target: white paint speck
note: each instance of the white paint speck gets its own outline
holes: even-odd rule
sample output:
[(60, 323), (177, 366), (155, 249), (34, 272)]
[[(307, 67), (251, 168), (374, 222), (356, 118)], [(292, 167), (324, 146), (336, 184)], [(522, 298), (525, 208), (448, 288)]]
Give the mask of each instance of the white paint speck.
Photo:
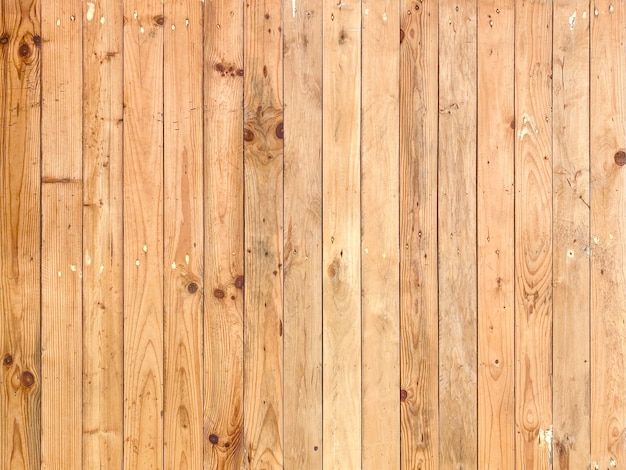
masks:
[(61, 277), (62, 275), (61, 271), (58, 271), (57, 275), (58, 273), (58, 277)]
[(594, 15), (597, 16), (599, 15), (599, 12), (597, 8), (595, 8), (594, 11)]
[(135, 262), (136, 266), (140, 266), (140, 261), (138, 258)]
[(135, 10), (133, 13), (133, 17), (135, 20), (138, 19), (138, 12)]
[(611, 467), (615, 467), (617, 466), (617, 462), (616, 461), (613, 457), (611, 457), (610, 462), (609, 461)]
[(70, 267), (71, 271), (75, 272), (77, 271), (77, 267), (74, 265), (70, 265)]
[(614, 238), (613, 234), (609, 234), (609, 239), (612, 239), (610, 240), (614, 239)]
[(176, 28), (174, 24), (172, 24), (171, 27), (171, 28), (173, 32)]
[(100, 23), (103, 24), (105, 24), (105, 18), (103, 15), (100, 19)]
[(568, 249), (567, 256), (570, 258), (574, 258), (574, 251), (570, 249), (569, 251)]
[(101, 264), (100, 267), (100, 274), (102, 274), (105, 268), (103, 264)]
[(595, 244), (598, 244), (600, 240), (599, 237), (595, 236), (594, 238), (593, 236), (593, 240)]
[(295, 17), (296, 13), (296, 0), (292, 0), (292, 17)]
[(368, 254), (369, 252), (368, 248), (365, 248), (364, 250), (365, 254)]
[(576, 20), (577, 10), (575, 10), (569, 18), (570, 31), (571, 29), (573, 31)]
[(70, 18), (71, 21), (75, 21), (75, 15), (71, 15)]
[(147, 245), (144, 245), (143, 248), (143, 252), (146, 253), (147, 253), (148, 249)]
[(382, 256), (382, 258), (386, 258), (387, 254), (386, 256), (386, 253), (383, 253)]
[(190, 260), (190, 256), (187, 254), (185, 257), (186, 264), (189, 265)]
[(189, 19), (186, 19), (185, 21), (185, 25), (188, 26), (189, 26), (190, 22), (189, 23)]
[(382, 16), (383, 21), (385, 21), (386, 22), (388, 18), (387, 14), (386, 13), (385, 11)]
[(143, 34), (145, 30), (144, 27), (140, 27), (140, 33), (142, 33)]
[(582, 15), (583, 19), (587, 18), (587, 13), (585, 10)]
[(369, 14), (369, 10), (367, 7), (365, 10), (365, 14), (368, 15)]
[(85, 261), (88, 266), (92, 264), (92, 261), (88, 254)]
[(176, 269), (177, 265), (176, 266), (176, 262), (172, 262), (171, 267), (172, 269)]
[(87, 2), (87, 7), (88, 7), (86, 15), (87, 20), (89, 21), (93, 20), (94, 15), (95, 11), (95, 4), (91, 2)]
[(614, 8), (613, 4), (610, 4), (609, 7), (609, 13), (613, 13), (614, 12)]
[(56, 25), (59, 26), (61, 25), (61, 20), (59, 19), (56, 20)]
[(489, 23), (490, 27), (493, 27), (494, 23), (493, 20), (490, 20)]

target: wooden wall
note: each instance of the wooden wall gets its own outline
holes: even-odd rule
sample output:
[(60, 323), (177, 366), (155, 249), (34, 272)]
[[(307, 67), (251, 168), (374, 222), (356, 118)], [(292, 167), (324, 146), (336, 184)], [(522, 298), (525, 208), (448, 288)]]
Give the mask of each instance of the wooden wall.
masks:
[(626, 0), (339, 0), (0, 0), (0, 468), (5, 469), (501, 469), (626, 469)]

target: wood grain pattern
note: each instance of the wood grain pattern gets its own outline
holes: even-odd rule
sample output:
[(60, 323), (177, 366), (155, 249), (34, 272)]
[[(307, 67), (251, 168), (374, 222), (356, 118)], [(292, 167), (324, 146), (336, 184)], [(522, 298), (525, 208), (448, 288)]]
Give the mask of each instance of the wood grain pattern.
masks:
[(516, 304), (515, 319), (516, 391), (516, 467), (546, 469), (552, 467), (552, 306), (552, 100), (552, 3), (541, 1), (516, 1), (515, 56), (515, 121), (516, 125), (515, 164), (515, 227)]
[(203, 7), (201, 2), (190, 3), (182, 0), (165, 2), (164, 13), (164, 243), (164, 436), (164, 468), (199, 469), (203, 468), (202, 410), (203, 396), (202, 305), (203, 241), (203, 51)]
[(440, 407), (439, 422), (440, 430), (439, 440), (440, 467), (445, 468), (474, 468), (477, 464), (477, 368), (476, 359), (477, 343), (476, 202), (476, 21), (476, 2), (466, 1), (458, 4), (441, 3), (439, 13), (439, 129), (438, 216), (439, 304), (439, 398)]
[(40, 468), (40, 395), (42, 375), (40, 365), (40, 193), (40, 37), (39, 1), (5, 1), (0, 3), (0, 354), (2, 361), (0, 381), (0, 467), (13, 469)]
[(626, 37), (626, 1), (592, 1), (593, 15), (590, 19), (591, 25), (590, 104), (591, 214), (592, 259), (591, 270), (591, 466), (601, 468), (626, 468), (626, 397), (624, 390), (626, 383), (626, 325), (623, 318), (626, 313), (626, 294), (623, 287), (626, 282), (626, 240), (625, 191), (626, 178), (624, 167), (626, 163), (626, 59), (624, 52)]
[(361, 190), (361, 237), (362, 295), (361, 299), (362, 359), (361, 393), (362, 399), (362, 469), (400, 468), (399, 355), (399, 234), (399, 57), (399, 2), (363, 1), (362, 9)]
[[(88, 5), (83, 4), (83, 80), (84, 86), (83, 109), (83, 236), (84, 249), (82, 263), (83, 275), (83, 440), (82, 459), (84, 468), (121, 468), (123, 461), (123, 353), (122, 197), (122, 117), (123, 65), (121, 32), (123, 15), (121, 3), (108, 0), (94, 4), (93, 13)], [(105, 17), (105, 26), (99, 21)]]
[(323, 88), (324, 92), (323, 107), (323, 307), (323, 431), (324, 440), (323, 455), (324, 468), (341, 469), (359, 468), (361, 464), (361, 333), (360, 182), (361, 32), (361, 3), (355, 0), (337, 3), (333, 0), (325, 0), (323, 6)]
[(322, 262), (321, 198), (322, 92), (322, 2), (318, 0), (304, 0), (286, 8), (284, 16), (284, 218), (284, 388), (286, 392), (284, 396), (284, 468), (322, 469)]
[(41, 139), (42, 192), (41, 221), (42, 226), (41, 265), (42, 286), (41, 353), (41, 468), (80, 468), (82, 464), (82, 247), (82, 126), (82, 21), (72, 21), (71, 17), (82, 11), (81, 2), (76, 0), (58, 4), (42, 3), (42, 35), (46, 49), (42, 56), (42, 88)]
[(437, 218), (438, 76), (438, 2), (403, 1), (401, 6), (400, 93), (400, 285), (401, 385), (401, 469), (438, 470), (438, 420), (438, 284), (436, 223)]
[(478, 270), (478, 469), (515, 468), (514, 412), (515, 408), (514, 387), (515, 372), (514, 352), (514, 123), (514, 1), (496, 1), (478, 2), (478, 52), (477, 61), (478, 75), (477, 152), (477, 228)]
[(589, 1), (558, 1), (554, 3), (553, 38), (553, 262), (553, 469), (572, 469), (585, 468), (589, 465), (590, 439), (589, 314), (589, 292), (591, 244), (589, 233), (589, 84), (580, 78), (589, 76)]
[(131, 469), (161, 468), (163, 460), (163, 227), (163, 4), (160, 0), (132, 0), (124, 3), (124, 127), (124, 313), (124, 466)]
[(243, 89), (243, 2), (220, 1), (205, 2), (204, 21), (204, 101), (206, 110), (204, 124), (205, 147), (204, 186), (205, 196), (204, 297), (204, 466), (211, 469), (243, 468), (243, 298), (244, 280), (243, 261), (244, 257), (243, 168), (243, 111), (242, 107)]
[(257, 469), (281, 468), (283, 464), (283, 199), (283, 144), (282, 21), (280, 0), (247, 3), (244, 12), (244, 116), (245, 233), (244, 368), (244, 431), (245, 449), (244, 468)]

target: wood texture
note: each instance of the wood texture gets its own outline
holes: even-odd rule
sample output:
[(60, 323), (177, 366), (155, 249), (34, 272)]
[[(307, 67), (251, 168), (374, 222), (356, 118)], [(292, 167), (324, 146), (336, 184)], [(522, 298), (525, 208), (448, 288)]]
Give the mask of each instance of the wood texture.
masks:
[(399, 17), (399, 2), (365, 1), (362, 6), (361, 193), (361, 258), (362, 274), (361, 323), (362, 375), (361, 379), (362, 411), (362, 469), (400, 468), (399, 355), (399, 199)]
[(590, 442), (590, 424), (589, 327), (589, 273), (592, 250), (589, 233), (589, 83), (579, 78), (589, 75), (589, 1), (555, 2), (553, 9), (553, 182), (553, 404), (553, 469), (587, 468), (589, 464)]
[(284, 19), (284, 255), (284, 396), (284, 468), (320, 469), (322, 465), (322, 256), (321, 206), (322, 102), (322, 1), (314, 0), (297, 2), (285, 10)]
[[(105, 0), (91, 7), (85, 3), (79, 18), (84, 18), (83, 27), (83, 246), (82, 270), (83, 274), (83, 437), (82, 459), (84, 468), (121, 468), (123, 461), (123, 345), (122, 205), (122, 93), (123, 89), (122, 24), (123, 13), (121, 3)], [(104, 18), (107, 27), (103, 27), (100, 18)]]
[(401, 6), (400, 59), (400, 235), (400, 322), (401, 348), (400, 369), (401, 391), (401, 469), (438, 470), (439, 417), (438, 394), (438, 303), (437, 232), (433, 229), (437, 223), (438, 109), (438, 2), (403, 1)]
[(42, 54), (42, 87), (41, 136), (41, 163), (42, 167), (41, 212), (42, 235), (41, 254), (42, 309), (41, 324), (41, 468), (80, 468), (82, 464), (82, 369), (82, 208), (83, 204), (82, 173), (83, 169), (82, 146), (83, 139), (82, 104), (82, 22), (71, 19), (82, 11), (81, 3), (77, 0), (58, 4), (42, 4), (42, 35), (46, 52)]
[(277, 0), (247, 3), (244, 12), (244, 30), (245, 50), (250, 53), (244, 55), (244, 119), (245, 235), (244, 366), (244, 453), (244, 468), (261, 469), (282, 468), (283, 462), (283, 206), (283, 133), (282, 30), (281, 1)]
[(593, 15), (590, 19), (591, 25), (590, 105), (591, 212), (592, 263), (591, 272), (591, 466), (601, 468), (626, 468), (626, 397), (623, 390), (626, 385), (626, 326), (623, 319), (626, 309), (626, 295), (623, 287), (626, 280), (626, 238), (625, 198), (626, 130), (626, 59), (623, 46), (626, 41), (626, 1), (592, 1)]
[(40, 435), (41, 431), (40, 402), (41, 384), (40, 317), (40, 242), (40, 100), (41, 46), (39, 1), (5, 1), (0, 4), (0, 354), (2, 362), (0, 381), (0, 467), (16, 469), (40, 467)]
[(204, 213), (205, 217), (204, 272), (204, 435), (204, 467), (212, 469), (243, 468), (243, 322), (244, 280), (243, 261), (244, 257), (243, 168), (243, 28), (243, 3), (224, 1), (205, 2), (204, 19), (204, 103), (205, 108), (204, 133)]
[(439, 93), (438, 250), (439, 272), (439, 424), (440, 428), (439, 443), (440, 464), (442, 468), (475, 468), (477, 464), (477, 315), (476, 204), (476, 45), (477, 33), (476, 2), (466, 1), (458, 4), (441, 3), (439, 13)]
[(325, 0), (323, 6), (323, 130), (323, 310), (323, 433), (324, 439), (323, 456), (324, 468), (341, 469), (359, 468), (361, 464), (361, 265), (360, 248), (361, 212), (360, 208), (361, 64), (361, 3), (355, 0), (337, 3), (333, 0)]
[(478, 3), (478, 35), (477, 58), (478, 75), (477, 148), (477, 231), (478, 269), (478, 469), (515, 468), (514, 411), (515, 407), (514, 386), (515, 371), (514, 348), (514, 133), (514, 2), (486, 1)]
[(515, 234), (516, 285), (515, 339), (516, 373), (516, 467), (544, 469), (552, 467), (552, 338), (552, 139), (552, 4), (548, 2), (516, 1), (515, 56), (515, 124), (516, 128), (515, 161)]
[(165, 3), (164, 12), (164, 150), (164, 379), (164, 468), (199, 469), (203, 468), (202, 409), (203, 398), (202, 303), (202, 283), (204, 242), (203, 235), (203, 53), (203, 8), (201, 2), (190, 3), (179, 0)]
[(124, 216), (124, 466), (131, 469), (160, 468), (163, 464), (163, 351), (164, 347), (163, 332), (163, 263), (163, 207), (164, 203), (163, 182), (163, 3), (158, 0), (138, 0), (124, 2), (124, 143), (124, 198), (123, 202)]

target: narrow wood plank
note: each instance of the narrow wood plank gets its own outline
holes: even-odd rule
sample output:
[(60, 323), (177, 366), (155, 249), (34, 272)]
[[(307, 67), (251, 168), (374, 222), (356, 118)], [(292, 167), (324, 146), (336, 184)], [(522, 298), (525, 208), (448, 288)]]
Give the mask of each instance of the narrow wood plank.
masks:
[(589, 278), (591, 249), (589, 231), (589, 81), (589, 0), (555, 1), (553, 9), (553, 194), (553, 385), (553, 468), (562, 470), (588, 468), (590, 455), (590, 337)]
[(354, 0), (338, 3), (332, 0), (325, 0), (323, 6), (323, 91), (323, 310), (323, 458), (324, 468), (360, 468), (361, 462), (361, 324), (360, 191), (361, 23), (361, 3)]
[(130, 469), (161, 468), (163, 464), (163, 192), (163, 5), (161, 0), (131, 0), (124, 3), (124, 130), (123, 134), (124, 170), (124, 377), (124, 466)]
[(244, 430), (245, 448), (244, 468), (259, 469), (282, 468), (283, 462), (283, 271), (283, 152), (282, 16), (282, 1), (278, 0), (247, 3), (244, 13), (244, 110), (245, 240), (244, 359)]
[(322, 469), (322, 253), (321, 243), (322, 231), (321, 196), (322, 94), (322, 2), (318, 0), (301, 0), (285, 6), (284, 21), (284, 203), (284, 388), (286, 392), (284, 396), (284, 468)]
[(203, 469), (203, 404), (202, 298), (203, 252), (203, 77), (203, 3), (175, 0), (164, 4), (164, 187), (165, 192), (164, 209), (164, 342), (164, 468)]
[(626, 56), (623, 51), (626, 40), (626, 1), (597, 0), (592, 2), (590, 88), (591, 216), (592, 257), (591, 278), (591, 468), (626, 468), (626, 359), (626, 325), (623, 320), (626, 313), (626, 217), (625, 213), (626, 155)]
[(122, 87), (122, 25), (123, 15), (121, 3), (110, 0), (89, 4), (83, 3), (83, 71), (84, 75), (83, 116), (83, 240), (84, 244), (83, 263), (83, 461), (83, 468), (122, 468), (123, 459), (123, 357), (122, 186)]
[(515, 375), (514, 350), (514, 105), (514, 1), (492, 1), (478, 2), (478, 75), (477, 200), (478, 286), (478, 469), (496, 469), (515, 468), (515, 413), (514, 384)]
[(7, 469), (40, 468), (40, 386), (42, 377), (40, 366), (40, 194), (40, 37), (39, 1), (19, 1), (3, 1), (0, 5), (0, 323), (0, 354), (2, 360), (2, 372), (0, 376), (0, 435), (4, 436), (0, 445), (0, 461)]
[(400, 430), (399, 283), (399, 93), (400, 25), (399, 2), (374, 0), (362, 2), (362, 17), (361, 188), (362, 344), (362, 465), (363, 469), (400, 469)]
[(243, 257), (244, 228), (243, 199), (243, 111), (242, 107), (243, 89), (243, 2), (219, 1), (205, 2), (204, 23), (204, 76), (205, 118), (204, 123), (205, 147), (205, 227), (204, 364), (204, 468), (215, 469), (243, 468)]
[(516, 465), (520, 468), (548, 469), (552, 467), (552, 256), (552, 69), (552, 2), (540, 1), (516, 1), (515, 56), (515, 120), (516, 125), (515, 164), (515, 245), (516, 295), (515, 310), (516, 398)]
[(82, 69), (82, 3), (78, 0), (73, 0), (62, 4), (42, 3), (42, 34), (45, 50), (42, 56), (42, 109), (41, 121), (42, 195), (41, 218), (42, 227), (41, 266), (42, 279), (41, 358), (42, 377), (41, 402), (41, 464), (43, 468), (82, 468), (82, 201), (82, 100), (83, 96)]
[(400, 246), (401, 371), (401, 469), (435, 470), (439, 468), (438, 457), (438, 284), (437, 261), (437, 176), (438, 116), (437, 112), (438, 92), (438, 2), (428, 1), (403, 0), (401, 5), (400, 122)]
[(476, 20), (476, 2), (440, 3), (439, 20), (439, 183), (438, 191), (439, 337), (440, 466), (444, 468), (475, 468), (477, 464), (477, 336), (476, 200)]

